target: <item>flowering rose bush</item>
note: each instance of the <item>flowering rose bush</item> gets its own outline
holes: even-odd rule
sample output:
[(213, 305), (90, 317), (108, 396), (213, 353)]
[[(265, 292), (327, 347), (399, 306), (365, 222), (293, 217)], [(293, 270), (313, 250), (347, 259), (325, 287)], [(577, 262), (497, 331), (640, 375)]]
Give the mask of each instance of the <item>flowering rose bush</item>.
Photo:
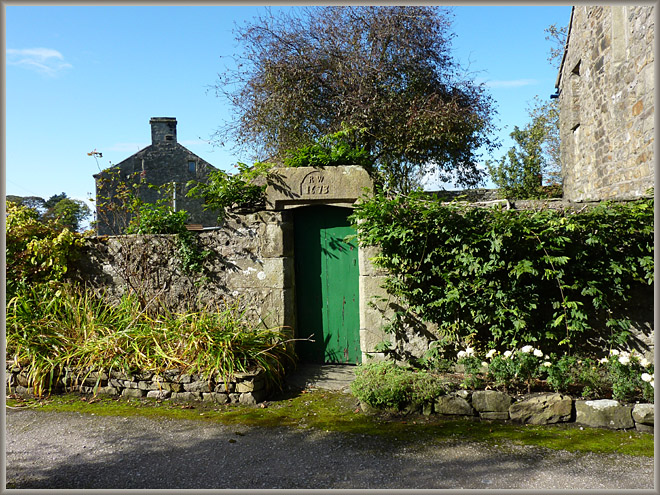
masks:
[(457, 353), (457, 363), (463, 366), (464, 378), (462, 387), (475, 389), (485, 381), (497, 387), (501, 387), (506, 391), (511, 388), (525, 388), (529, 394), (535, 382), (542, 380), (556, 392), (578, 392), (583, 398), (602, 398), (608, 395), (611, 388), (613, 398), (619, 400), (631, 400), (642, 397), (649, 402), (653, 402), (654, 383), (653, 366), (648, 360), (635, 351), (612, 350), (609, 356), (600, 359), (567, 355), (558, 356), (554, 353), (548, 356), (540, 349), (528, 344), (516, 349), (506, 350), (501, 353), (495, 349), (490, 349), (481, 358), (471, 346)]
[(612, 349), (607, 360), (603, 359), (600, 361), (606, 366), (611, 381), (613, 398), (620, 400), (630, 400), (640, 391), (646, 400), (653, 402), (654, 381), (652, 373), (654, 368), (647, 360), (634, 351), (624, 351)]

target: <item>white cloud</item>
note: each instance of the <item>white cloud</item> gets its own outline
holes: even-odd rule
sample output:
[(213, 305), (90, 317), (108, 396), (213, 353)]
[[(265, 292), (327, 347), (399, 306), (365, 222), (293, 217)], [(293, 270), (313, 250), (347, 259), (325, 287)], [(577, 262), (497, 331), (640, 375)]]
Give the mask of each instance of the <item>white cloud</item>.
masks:
[(57, 50), (46, 48), (30, 48), (28, 49), (7, 49), (7, 64), (24, 67), (49, 76), (53, 76), (62, 71), (73, 67), (71, 64), (65, 61), (63, 55)]
[(491, 88), (515, 88), (525, 86), (534, 85), (538, 83), (538, 81), (534, 79), (517, 79), (515, 80), (506, 80), (484, 81), (485, 85)]

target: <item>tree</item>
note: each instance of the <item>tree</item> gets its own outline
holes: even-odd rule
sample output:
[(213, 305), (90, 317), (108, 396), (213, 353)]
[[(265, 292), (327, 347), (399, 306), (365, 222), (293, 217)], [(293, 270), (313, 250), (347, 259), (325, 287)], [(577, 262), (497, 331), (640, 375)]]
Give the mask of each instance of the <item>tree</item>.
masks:
[[(559, 151), (559, 112), (557, 100), (541, 101), (537, 96), (534, 101), (534, 105), (528, 110), (532, 121), (520, 129), (517, 125), (510, 135), (516, 143), (499, 162), (487, 161), (486, 165), (493, 182), (503, 191), (504, 195), (510, 198), (525, 199), (560, 195), (561, 185), (561, 165)], [(541, 186), (550, 186), (545, 188)]]
[(41, 216), (45, 220), (53, 220), (63, 226), (68, 228), (73, 231), (79, 231), (81, 227), (82, 222), (92, 214), (89, 208), (83, 201), (64, 197), (58, 201)]
[(18, 205), (27, 207), (36, 211), (41, 214), (45, 208), (45, 201), (43, 198), (35, 196), (28, 196), (24, 197), (13, 195), (6, 195), (6, 201), (14, 203)]
[(493, 182), (502, 190), (507, 198), (527, 199), (541, 196), (542, 172), (544, 161), (542, 150), (542, 145), (544, 134), (542, 127), (535, 125), (528, 125), (521, 129), (516, 125), (510, 135), (516, 143), (498, 163), (487, 161), (487, 166)]
[(424, 175), (434, 172), (442, 179), (466, 186), (481, 184), (483, 173), (477, 166), (478, 149), (493, 150), (494, 142), (488, 137), (492, 129), (493, 103), (484, 86), (473, 83), (450, 56), (450, 19), (447, 11), (436, 7), (412, 7), (330, 6), (297, 9), (274, 15), (270, 12), (237, 30), (237, 39), (244, 49), (236, 58), (237, 68), (221, 74), (215, 86), (216, 94), (227, 99), (236, 110), (237, 117), (220, 128), (216, 135), (219, 141), (227, 134), (233, 135), (239, 147), (253, 148), (256, 158), (283, 159), (285, 151), (312, 145), (322, 137), (338, 132), (343, 128), (366, 129), (361, 144), (374, 160), (374, 169), (385, 185), (405, 192), (416, 187)]
[(543, 101), (537, 96), (534, 100), (532, 107), (528, 109), (529, 114), (532, 120), (532, 126), (542, 129), (544, 134), (542, 145), (542, 151), (544, 156), (543, 179), (544, 185), (553, 185), (560, 186), (562, 182), (561, 171), (559, 122), (560, 118), (558, 100), (552, 99)]
[(568, 29), (568, 26), (559, 27), (555, 24), (553, 24), (544, 30), (547, 34), (545, 38), (548, 41), (552, 43), (548, 57), (548, 60), (552, 66), (558, 69), (560, 68), (564, 53)]
[(5, 201), (34, 210), (36, 220), (37, 219), (43, 223), (56, 222), (62, 227), (67, 227), (71, 230), (76, 231), (80, 230), (81, 223), (91, 215), (89, 207), (82, 201), (68, 198), (66, 193), (63, 192), (52, 196), (47, 200), (36, 196), (30, 196), (24, 197), (13, 195), (8, 195)]
[(50, 209), (54, 207), (58, 202), (68, 197), (66, 193), (62, 192), (63, 193), (53, 195), (47, 200), (45, 201), (44, 206), (46, 209)]

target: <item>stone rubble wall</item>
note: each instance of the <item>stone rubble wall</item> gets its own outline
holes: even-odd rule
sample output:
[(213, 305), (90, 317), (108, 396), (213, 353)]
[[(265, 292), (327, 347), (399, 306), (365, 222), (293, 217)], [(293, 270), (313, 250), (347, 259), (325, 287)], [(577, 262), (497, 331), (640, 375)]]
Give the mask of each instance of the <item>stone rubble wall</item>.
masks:
[[(169, 370), (161, 374), (147, 372), (128, 374), (118, 371), (103, 372), (86, 370), (82, 372), (67, 368), (62, 375), (55, 380), (52, 389), (53, 393), (72, 392), (87, 394), (97, 394), (135, 398), (152, 398), (162, 400), (185, 401), (208, 401), (221, 404), (231, 403), (254, 404), (264, 401), (269, 395), (271, 388), (263, 372), (247, 373), (235, 373), (233, 379), (226, 382), (219, 374), (206, 378), (199, 375), (182, 373), (178, 370)], [(30, 395), (31, 390), (28, 386), (29, 370), (8, 365), (6, 372), (7, 393), (15, 393), (19, 395)]]
[(560, 133), (564, 199), (575, 201), (638, 197), (644, 195), (654, 182), (654, 6), (616, 5), (610, 6), (574, 6), (567, 47), (559, 76)]
[(259, 212), (255, 213), (228, 215), (222, 228), (193, 233), (200, 250), (209, 252), (203, 262), (204, 270), (200, 273), (188, 273), (183, 270), (174, 235), (148, 235), (102, 236), (87, 239), (81, 258), (72, 271), (72, 276), (82, 281), (112, 302), (117, 302), (128, 289), (137, 293), (146, 301), (177, 313), (202, 310), (208, 308), (221, 310), (236, 303), (250, 320), (270, 328), (281, 326), (294, 326), (294, 316), (292, 223), (287, 212)]
[[(590, 427), (614, 429), (635, 429), (641, 432), (654, 433), (654, 405), (645, 403), (627, 404), (612, 399), (588, 400), (576, 400), (568, 396), (557, 393), (539, 393), (517, 400), (506, 393), (492, 390), (477, 390), (473, 392), (463, 390), (441, 396), (426, 404), (409, 406), (403, 413), (422, 413), (426, 415), (436, 414), (440, 416), (507, 421), (525, 424), (540, 425), (563, 423), (574, 423)], [(361, 407), (364, 412), (375, 412), (373, 408), (362, 402)]]

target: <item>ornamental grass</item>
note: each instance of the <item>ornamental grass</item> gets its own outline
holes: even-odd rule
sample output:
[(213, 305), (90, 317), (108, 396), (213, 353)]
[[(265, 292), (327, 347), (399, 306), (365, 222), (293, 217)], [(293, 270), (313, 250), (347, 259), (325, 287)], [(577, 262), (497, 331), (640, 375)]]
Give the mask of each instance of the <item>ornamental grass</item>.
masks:
[(161, 372), (173, 369), (189, 374), (198, 374), (207, 379), (218, 374), (226, 384), (238, 372), (263, 370), (273, 384), (280, 384), (286, 366), (294, 361), (291, 330), (287, 328), (268, 329), (250, 324), (237, 303), (212, 311), (150, 315), (142, 309), (135, 297), (126, 294), (116, 306), (89, 291), (84, 291), (67, 286), (58, 288), (41, 285), (25, 289), (8, 302), (6, 362), (29, 369), (29, 385), (38, 396), (52, 388), (55, 378), (63, 373), (65, 368), (73, 369), (82, 376), (90, 371)]

